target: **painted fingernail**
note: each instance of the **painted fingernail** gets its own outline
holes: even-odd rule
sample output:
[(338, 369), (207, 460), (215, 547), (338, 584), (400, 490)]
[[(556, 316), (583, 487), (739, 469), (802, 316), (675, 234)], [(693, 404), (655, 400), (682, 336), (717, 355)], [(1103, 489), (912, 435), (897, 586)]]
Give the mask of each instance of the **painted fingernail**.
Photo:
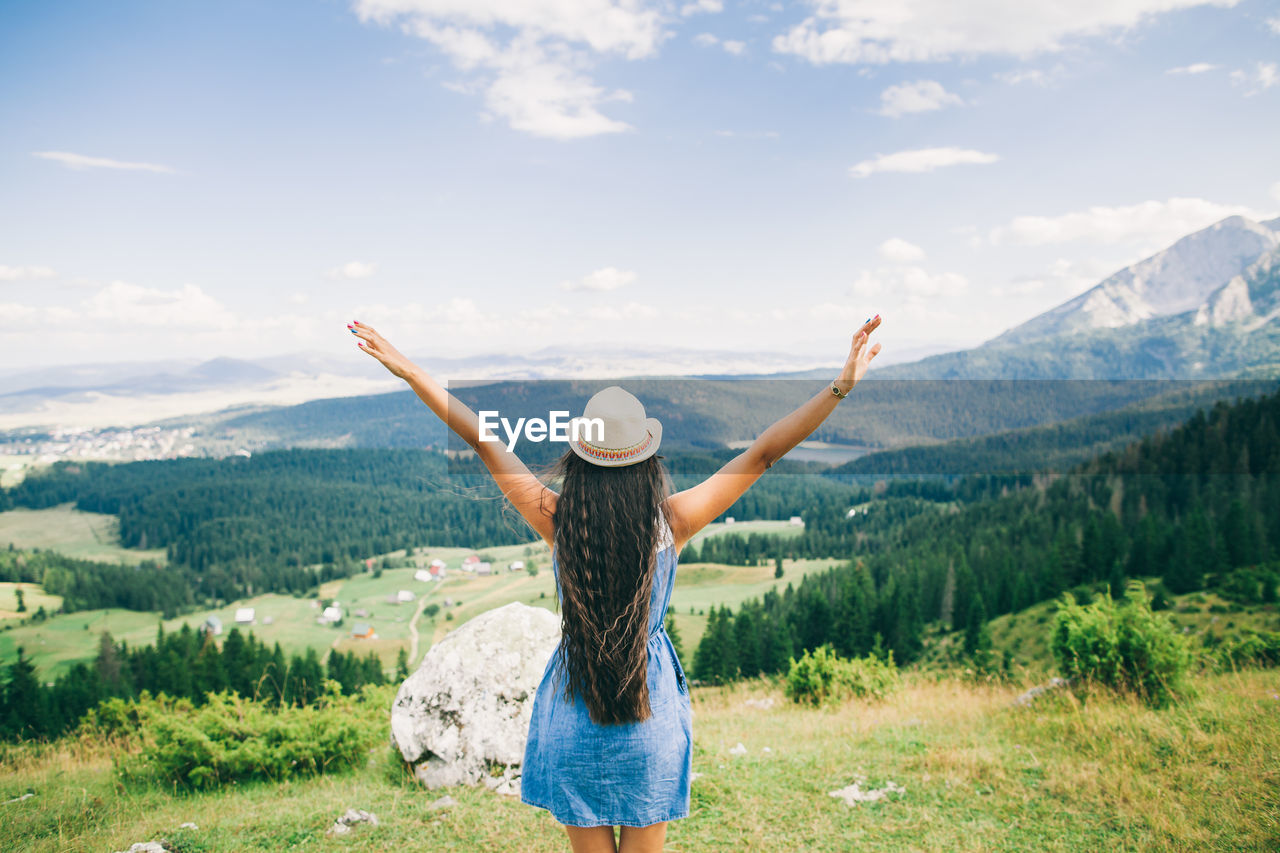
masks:
[(349, 328), (349, 330), (352, 334), (356, 334), (357, 333), (355, 329), (353, 328)]
[(359, 321), (353, 321), (355, 325), (360, 325)]

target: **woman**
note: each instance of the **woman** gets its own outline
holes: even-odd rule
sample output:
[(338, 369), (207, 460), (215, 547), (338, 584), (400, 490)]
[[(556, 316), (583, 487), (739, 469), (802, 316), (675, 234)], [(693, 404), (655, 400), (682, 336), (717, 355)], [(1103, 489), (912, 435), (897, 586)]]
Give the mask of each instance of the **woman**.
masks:
[(835, 381), (763, 432), (750, 447), (701, 484), (672, 495), (657, 454), (662, 425), (646, 417), (640, 401), (614, 385), (589, 400), (581, 423), (602, 426), (578, 430), (558, 467), (560, 493), (541, 483), (502, 441), (480, 441), (478, 416), (407, 359), (372, 328), (358, 323), (349, 326), (360, 347), (409, 384), (425, 404), (477, 453), (507, 499), (551, 548), (562, 617), (562, 639), (536, 692), (521, 781), (523, 802), (549, 810), (565, 827), (574, 853), (641, 853), (662, 850), (668, 821), (688, 816), (691, 773), (691, 714), (684, 674), (663, 625), (679, 551), (702, 528), (729, 508), (772, 464), (812, 433), (862, 378), (881, 345), (868, 346), (868, 337), (882, 322), (877, 314), (855, 333), (845, 366)]

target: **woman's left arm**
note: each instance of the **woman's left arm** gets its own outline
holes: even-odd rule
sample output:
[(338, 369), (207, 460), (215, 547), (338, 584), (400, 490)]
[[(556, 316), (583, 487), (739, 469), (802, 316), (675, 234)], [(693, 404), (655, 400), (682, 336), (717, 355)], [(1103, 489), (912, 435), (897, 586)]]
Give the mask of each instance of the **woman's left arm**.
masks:
[(404, 380), (417, 395), (446, 425), (475, 451), (505, 496), (548, 545), (552, 544), (554, 535), (553, 518), (558, 496), (535, 477), (525, 464), (500, 441), (480, 441), (479, 418), (469, 407), (450, 393), (425, 371), (405, 357), (372, 327), (356, 322), (347, 326), (360, 339), (358, 347), (381, 362), (392, 374)]

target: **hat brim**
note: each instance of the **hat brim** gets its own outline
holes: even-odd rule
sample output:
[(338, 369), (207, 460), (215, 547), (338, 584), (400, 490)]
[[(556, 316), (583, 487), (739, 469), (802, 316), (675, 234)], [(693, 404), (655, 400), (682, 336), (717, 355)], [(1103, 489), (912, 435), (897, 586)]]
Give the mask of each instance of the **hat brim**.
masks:
[(590, 463), (602, 467), (623, 467), (641, 462), (655, 455), (662, 439), (662, 425), (657, 418), (646, 418), (646, 430), (648, 434), (648, 442), (634, 454), (627, 454), (605, 448), (600, 448), (583, 441), (575, 441), (571, 439), (568, 443), (571, 450), (581, 458)]

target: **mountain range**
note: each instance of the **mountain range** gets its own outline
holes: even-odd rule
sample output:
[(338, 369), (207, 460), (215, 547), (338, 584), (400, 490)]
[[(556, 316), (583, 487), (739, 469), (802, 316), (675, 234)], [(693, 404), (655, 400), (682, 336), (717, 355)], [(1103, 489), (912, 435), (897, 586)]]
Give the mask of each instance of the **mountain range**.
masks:
[(974, 349), (931, 356), (912, 363), (876, 371), (877, 378), (1142, 379), (1167, 378), (1194, 379), (1276, 375), (1280, 367), (1280, 257), (1280, 218), (1259, 222), (1234, 215), (1182, 238), (1164, 250), (1116, 272), (1080, 295), (1005, 332)]

